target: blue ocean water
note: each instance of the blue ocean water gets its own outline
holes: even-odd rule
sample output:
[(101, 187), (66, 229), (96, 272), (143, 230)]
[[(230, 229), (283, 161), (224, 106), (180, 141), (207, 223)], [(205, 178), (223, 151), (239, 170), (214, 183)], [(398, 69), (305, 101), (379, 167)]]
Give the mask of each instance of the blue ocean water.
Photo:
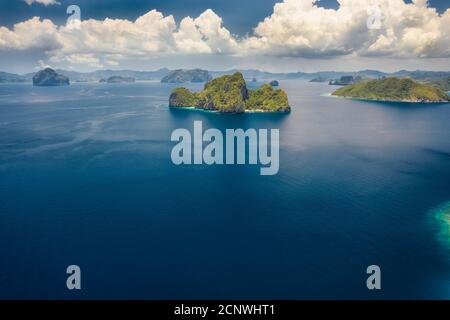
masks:
[[(450, 104), (419, 105), (355, 101), (326, 96), (335, 87), (297, 80), (281, 81), (289, 96), (293, 111), (288, 115), (251, 114), (231, 115), (168, 109), (168, 98), (172, 85), (149, 82), (130, 84), (79, 84), (58, 88), (36, 88), (28, 84), (0, 85), (0, 298), (80, 299), (211, 299), (386, 298), (450, 298), (450, 247), (437, 236), (440, 230), (432, 211), (450, 200)], [(274, 176), (260, 176), (258, 166), (174, 166), (170, 160), (172, 130), (179, 128), (193, 129), (193, 120), (202, 120), (204, 128), (280, 128), (280, 172)], [(382, 291), (369, 291), (366, 287), (366, 267), (373, 264), (380, 265), (382, 274)], [(78, 264), (82, 271), (82, 291), (66, 290), (66, 266)], [(191, 89), (199, 89), (202, 84), (193, 84)]]

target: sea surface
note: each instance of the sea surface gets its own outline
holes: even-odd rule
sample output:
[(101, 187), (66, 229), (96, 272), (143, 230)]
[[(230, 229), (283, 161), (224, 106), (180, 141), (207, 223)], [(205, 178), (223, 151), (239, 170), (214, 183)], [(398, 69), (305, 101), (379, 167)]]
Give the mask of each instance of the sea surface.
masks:
[[(450, 245), (448, 228), (442, 210), (447, 210), (450, 199), (450, 104), (421, 104), (364, 102), (330, 97), (331, 85), (296, 80), (280, 81), (290, 98), (291, 114), (249, 114), (233, 115), (168, 109), (168, 98), (173, 85), (156, 82), (138, 82), (134, 84), (106, 84), (86, 83), (56, 88), (39, 88), (26, 84), (0, 84), (0, 298), (5, 299), (99, 299), (293, 299), (310, 298), (329, 299), (450, 299)], [(274, 128), (280, 130), (280, 172), (274, 176), (261, 176), (259, 165), (230, 166), (173, 166), (170, 156), (174, 143), (170, 141), (172, 130), (179, 128), (193, 129), (193, 120), (202, 120), (204, 128)], [(66, 267), (77, 264), (81, 267), (82, 290), (69, 291), (66, 287)], [(366, 286), (368, 265), (378, 265), (381, 269), (381, 290), (369, 291)], [(200, 89), (202, 84), (188, 84), (191, 89)]]

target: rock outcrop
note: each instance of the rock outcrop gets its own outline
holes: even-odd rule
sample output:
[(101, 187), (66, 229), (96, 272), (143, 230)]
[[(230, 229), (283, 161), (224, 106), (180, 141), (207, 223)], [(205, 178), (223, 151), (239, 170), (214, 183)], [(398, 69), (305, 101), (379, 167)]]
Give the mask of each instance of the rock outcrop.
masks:
[(54, 70), (50, 68), (46, 68), (46, 69), (40, 71), (36, 73), (33, 77), (33, 85), (36, 86), (61, 86), (70, 85), (70, 83), (69, 78), (63, 75), (59, 74)]

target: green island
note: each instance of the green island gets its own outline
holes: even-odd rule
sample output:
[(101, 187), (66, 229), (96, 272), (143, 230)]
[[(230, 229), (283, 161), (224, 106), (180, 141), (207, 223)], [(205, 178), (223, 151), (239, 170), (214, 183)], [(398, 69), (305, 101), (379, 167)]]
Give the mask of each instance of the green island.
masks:
[(199, 92), (192, 92), (185, 88), (175, 88), (170, 95), (169, 106), (179, 108), (191, 108), (228, 113), (259, 112), (290, 112), (290, 108), (287, 95), (282, 89), (275, 89), (269, 84), (265, 84), (256, 90), (248, 89), (242, 73), (237, 72), (232, 75), (225, 75), (214, 79), (206, 83), (203, 90)]
[(364, 81), (340, 88), (331, 94), (333, 95), (342, 97), (381, 101), (403, 102), (424, 103), (430, 103), (449, 102), (450, 98), (447, 93), (437, 87), (431, 85), (419, 83), (409, 78), (402, 78), (390, 77), (385, 79)]

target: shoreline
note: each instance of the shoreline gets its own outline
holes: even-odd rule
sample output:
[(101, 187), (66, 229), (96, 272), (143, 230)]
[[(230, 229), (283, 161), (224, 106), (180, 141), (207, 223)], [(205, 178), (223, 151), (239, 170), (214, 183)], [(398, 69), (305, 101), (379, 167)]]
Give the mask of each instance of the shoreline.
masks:
[(374, 102), (384, 102), (403, 103), (424, 104), (443, 104), (450, 103), (450, 100), (441, 100), (437, 101), (423, 100), (422, 101), (416, 100), (404, 100), (384, 99), (374, 99), (358, 97), (344, 96), (342, 96), (331, 94), (328, 96), (339, 98), (356, 100)]
[(260, 109), (250, 110), (246, 110), (243, 112), (238, 113), (234, 112), (222, 112), (215, 110), (208, 110), (199, 108), (191, 107), (181, 107), (169, 106), (169, 109), (182, 110), (186, 110), (202, 112), (217, 114), (288, 114), (291, 112), (275, 111), (267, 111)]

